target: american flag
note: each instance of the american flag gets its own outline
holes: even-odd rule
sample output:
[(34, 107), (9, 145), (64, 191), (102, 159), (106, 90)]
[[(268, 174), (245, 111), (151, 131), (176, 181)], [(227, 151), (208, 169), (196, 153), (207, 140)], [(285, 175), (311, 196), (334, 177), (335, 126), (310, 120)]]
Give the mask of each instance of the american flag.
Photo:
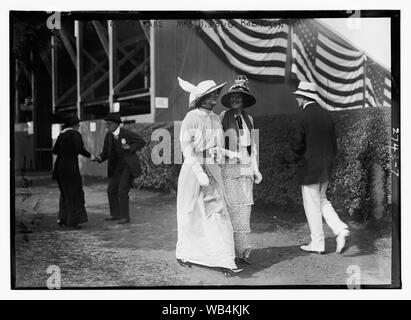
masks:
[(364, 106), (364, 85), (364, 70), (365, 56), (363, 52), (358, 50), (353, 47), (347, 47), (331, 39), (321, 32), (318, 26), (310, 19), (298, 20), (294, 23), (293, 39), (293, 54), (292, 73), (298, 80), (312, 82), (316, 84), (321, 104), (326, 108), (332, 110), (359, 108)]
[(199, 32), (202, 37), (211, 48), (237, 71), (259, 80), (284, 82), (287, 54), (288, 32), (289, 27), (282, 19), (258, 19), (253, 20), (245, 19), (208, 19), (200, 21)]
[(380, 65), (373, 60), (367, 57), (366, 75), (367, 87), (367, 97), (371, 95), (374, 101), (367, 101), (368, 106), (380, 106), (391, 107), (391, 76), (390, 72), (385, 69)]

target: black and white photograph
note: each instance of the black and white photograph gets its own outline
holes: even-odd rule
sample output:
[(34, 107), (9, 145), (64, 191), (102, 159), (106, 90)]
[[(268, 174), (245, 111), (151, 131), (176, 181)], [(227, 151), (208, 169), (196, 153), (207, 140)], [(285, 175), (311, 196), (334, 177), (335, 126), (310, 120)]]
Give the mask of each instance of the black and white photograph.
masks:
[(336, 6), (334, 10), (184, 11), (83, 11), (13, 10), (9, 11), (10, 137), (10, 286), (12, 290), (51, 289), (396, 289), (402, 289), (400, 190), (400, 136), (400, 10), (342, 10)]

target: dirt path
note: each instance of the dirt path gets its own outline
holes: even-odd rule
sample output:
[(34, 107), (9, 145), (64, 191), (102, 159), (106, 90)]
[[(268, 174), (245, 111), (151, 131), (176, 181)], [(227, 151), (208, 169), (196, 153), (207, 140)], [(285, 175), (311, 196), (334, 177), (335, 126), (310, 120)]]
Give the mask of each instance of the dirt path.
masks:
[[(299, 250), (299, 245), (308, 241), (308, 230), (302, 215), (289, 220), (284, 213), (253, 211), (252, 226), (252, 240), (254, 248), (251, 258), (253, 264), (236, 277), (226, 278), (217, 270), (195, 266), (191, 270), (180, 267), (175, 260), (176, 228), (175, 195), (133, 190), (131, 194), (131, 224), (119, 225), (103, 220), (109, 213), (105, 184), (98, 183), (85, 187), (89, 222), (80, 230), (57, 227), (56, 214), (58, 206), (58, 190), (54, 184), (26, 189), (16, 189), (16, 218), (17, 222), (15, 242), (16, 256), (16, 287), (46, 287), (47, 269), (51, 264), (61, 268), (61, 287), (103, 287), (120, 286), (124, 287), (159, 286), (215, 286), (318, 285), (346, 285), (348, 276), (347, 269), (350, 265), (361, 272), (361, 284), (389, 284), (391, 280), (391, 235), (383, 232), (367, 232), (359, 226), (350, 225), (352, 231), (347, 250), (341, 255), (334, 254), (335, 242), (329, 229), (326, 229), (326, 238), (327, 255), (308, 254)], [(24, 233), (26, 226), (31, 233)]]

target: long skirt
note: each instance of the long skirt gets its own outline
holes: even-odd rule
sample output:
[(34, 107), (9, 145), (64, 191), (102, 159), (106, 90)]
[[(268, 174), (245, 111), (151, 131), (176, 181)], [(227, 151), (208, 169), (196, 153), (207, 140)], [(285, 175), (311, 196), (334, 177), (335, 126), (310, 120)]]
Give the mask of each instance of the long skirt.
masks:
[(227, 164), (222, 166), (222, 176), (227, 199), (228, 209), (234, 231), (235, 251), (237, 257), (244, 257), (248, 258), (251, 252), (251, 245), (249, 236), (251, 231), (250, 226), (250, 220), (251, 210), (253, 203), (253, 176), (251, 166), (250, 164)]
[(202, 265), (213, 267), (222, 267), (232, 269), (236, 268), (234, 260), (235, 256), (234, 245), (233, 231), (226, 205), (220, 167), (215, 164), (205, 165), (203, 166), (210, 179), (210, 183), (208, 187), (201, 187), (195, 174), (192, 170), (191, 164), (183, 163), (178, 180), (177, 211), (178, 240), (176, 248), (176, 258)]
[(58, 218), (61, 223), (68, 226), (74, 226), (88, 221), (87, 213), (85, 207), (84, 193), (83, 189), (82, 180), (78, 167), (71, 163), (69, 166), (66, 162), (57, 169), (56, 176), (60, 192), (59, 207), (59, 211)]

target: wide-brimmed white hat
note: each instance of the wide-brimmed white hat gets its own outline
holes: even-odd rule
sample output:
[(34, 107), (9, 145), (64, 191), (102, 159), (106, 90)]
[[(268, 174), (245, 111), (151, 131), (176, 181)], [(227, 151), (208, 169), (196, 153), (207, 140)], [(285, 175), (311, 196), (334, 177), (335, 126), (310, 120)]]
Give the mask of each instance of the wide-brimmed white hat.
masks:
[(227, 82), (218, 85), (212, 80), (206, 80), (201, 82), (196, 86), (178, 77), (179, 84), (182, 89), (190, 93), (189, 100), (189, 107), (191, 108), (195, 107), (199, 99), (212, 92), (221, 89), (225, 86)]
[(301, 81), (299, 84), (297, 90), (292, 94), (297, 95), (307, 97), (316, 101), (320, 101), (320, 99), (317, 92), (317, 88), (316, 84), (309, 82)]

